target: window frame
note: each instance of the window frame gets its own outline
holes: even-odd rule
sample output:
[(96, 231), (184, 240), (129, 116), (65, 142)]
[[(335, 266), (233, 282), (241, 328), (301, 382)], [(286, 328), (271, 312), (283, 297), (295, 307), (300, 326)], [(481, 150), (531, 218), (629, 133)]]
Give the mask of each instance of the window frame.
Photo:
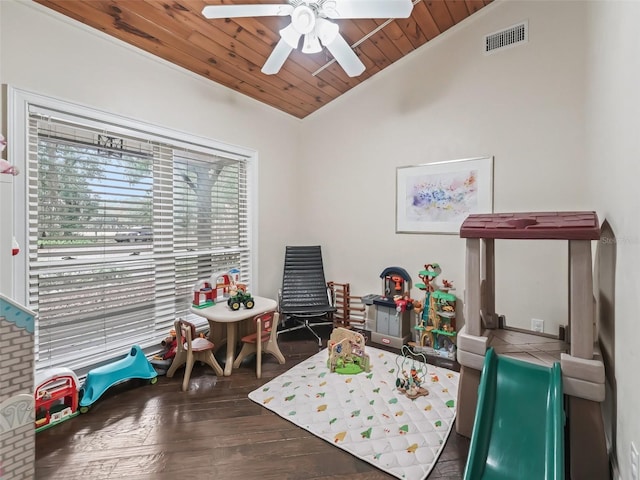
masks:
[(77, 122), (78, 118), (82, 119), (82, 125), (98, 128), (108, 128), (110, 132), (134, 135), (140, 138), (169, 143), (176, 147), (198, 152), (217, 155), (246, 162), (246, 197), (248, 204), (248, 219), (249, 269), (248, 276), (251, 280), (251, 291), (258, 291), (257, 245), (258, 205), (258, 155), (255, 150), (234, 145), (111, 113), (102, 110), (31, 92), (7, 85), (7, 115), (8, 121), (7, 136), (9, 141), (8, 160), (24, 173), (14, 178), (14, 191), (11, 197), (13, 216), (13, 233), (19, 244), (24, 246), (22, 254), (14, 258), (14, 264), (11, 270), (12, 282), (12, 297), (24, 305), (29, 305), (29, 295), (28, 220), (29, 216), (28, 193), (28, 161), (29, 117), (31, 109), (55, 112), (56, 117)]

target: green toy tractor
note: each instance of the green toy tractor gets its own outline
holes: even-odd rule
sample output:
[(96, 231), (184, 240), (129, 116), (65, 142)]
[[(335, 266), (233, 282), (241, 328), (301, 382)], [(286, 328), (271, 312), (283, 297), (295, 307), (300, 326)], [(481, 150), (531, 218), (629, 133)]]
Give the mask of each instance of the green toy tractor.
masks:
[(242, 304), (247, 309), (252, 309), (255, 304), (254, 300), (250, 293), (238, 290), (237, 294), (229, 298), (227, 302), (228, 306), (234, 311), (239, 310)]

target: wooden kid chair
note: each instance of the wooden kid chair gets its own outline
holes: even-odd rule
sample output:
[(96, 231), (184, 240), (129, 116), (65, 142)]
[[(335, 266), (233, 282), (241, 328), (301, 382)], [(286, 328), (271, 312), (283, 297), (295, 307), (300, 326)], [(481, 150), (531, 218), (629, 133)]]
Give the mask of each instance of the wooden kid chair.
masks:
[(196, 360), (207, 364), (213, 368), (217, 376), (222, 377), (223, 371), (213, 355), (214, 344), (205, 338), (196, 337), (195, 325), (182, 319), (179, 319), (174, 322), (175, 327), (177, 346), (176, 354), (170, 367), (167, 373), (167, 377), (171, 378), (179, 367), (186, 364), (182, 386), (183, 391), (187, 390), (193, 366)]
[(256, 332), (243, 337), (241, 340), (243, 345), (241, 350), (233, 365), (234, 368), (238, 368), (244, 358), (254, 353), (256, 354), (256, 370), (257, 378), (261, 378), (261, 373), (262, 353), (270, 353), (275, 356), (280, 364), (285, 364), (285, 359), (277, 344), (277, 329), (279, 318), (279, 313), (272, 311), (258, 315), (253, 318), (256, 328)]

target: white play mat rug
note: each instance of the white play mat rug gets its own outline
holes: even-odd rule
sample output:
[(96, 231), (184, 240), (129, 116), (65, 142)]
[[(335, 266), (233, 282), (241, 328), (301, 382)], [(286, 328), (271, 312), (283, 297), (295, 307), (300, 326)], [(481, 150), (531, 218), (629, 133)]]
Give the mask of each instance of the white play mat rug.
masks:
[[(248, 395), (250, 399), (298, 426), (363, 460), (398, 478), (409, 480), (422, 480), (429, 474), (443, 449), (454, 422), (459, 373), (417, 361), (405, 360), (401, 356), (368, 346), (366, 351), (370, 357), (372, 370), (354, 375), (331, 374), (327, 366), (328, 353), (326, 349), (311, 357)], [(409, 370), (416, 367), (429, 394), (412, 400), (396, 389), (397, 371)]]

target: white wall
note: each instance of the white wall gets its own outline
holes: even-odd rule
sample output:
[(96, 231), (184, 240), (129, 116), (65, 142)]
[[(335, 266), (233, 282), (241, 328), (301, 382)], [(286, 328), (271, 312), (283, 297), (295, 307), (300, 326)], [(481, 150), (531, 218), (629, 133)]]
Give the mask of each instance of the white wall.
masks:
[(638, 374), (640, 366), (640, 350), (635, 342), (640, 338), (640, 274), (640, 196), (638, 192), (638, 180), (640, 176), (640, 138), (638, 134), (638, 116), (640, 112), (640, 32), (637, 27), (640, 16), (640, 3), (632, 1), (611, 1), (607, 2), (588, 2), (588, 17), (587, 73), (586, 132), (588, 169), (590, 176), (589, 196), (596, 202), (601, 218), (608, 220), (616, 236), (615, 317), (601, 320), (615, 323), (615, 371), (614, 392), (617, 398), (617, 422), (614, 416), (615, 448), (621, 479), (631, 479), (630, 442), (640, 449), (640, 421), (637, 413), (640, 402), (640, 385)]
[[(296, 229), (291, 219), (297, 217), (297, 198), (282, 174), (295, 175), (299, 152), (298, 142), (299, 120), (167, 63), (108, 36), (31, 2), (11, 0), (2, 0), (0, 4), (0, 83), (92, 107), (139, 120), (259, 151), (259, 196), (257, 200), (259, 215), (259, 277), (260, 293), (274, 296), (279, 283), (283, 254), (282, 245), (295, 235)], [(10, 295), (10, 270), (5, 267), (6, 258), (3, 252), (0, 290)], [(0, 212), (3, 233), (9, 229), (8, 211), (3, 207)], [(10, 246), (4, 233), (1, 238), (0, 249), (5, 253)], [(273, 138), (286, 138), (292, 141), (274, 143)]]
[[(386, 266), (398, 265), (405, 268), (417, 282), (417, 273), (425, 263), (440, 262), (444, 277), (455, 282), (461, 295), (464, 282), (464, 241), (453, 235), (395, 234), (395, 171), (401, 166), (489, 155), (495, 156), (495, 212), (596, 209), (586, 196), (579, 172), (584, 169), (584, 2), (532, 2), (496, 2), (309, 117), (303, 122), (303, 144), (306, 152), (299, 189), (305, 200), (305, 217), (310, 220), (305, 241), (323, 244), (328, 278), (351, 283), (354, 294), (381, 293), (379, 275)], [(531, 242), (497, 241), (497, 309), (513, 325), (530, 328), (530, 317), (545, 319), (545, 331), (556, 334), (558, 323), (567, 323), (566, 242)], [(528, 19), (530, 31), (529, 43), (489, 55), (482, 54), (483, 36)]]

